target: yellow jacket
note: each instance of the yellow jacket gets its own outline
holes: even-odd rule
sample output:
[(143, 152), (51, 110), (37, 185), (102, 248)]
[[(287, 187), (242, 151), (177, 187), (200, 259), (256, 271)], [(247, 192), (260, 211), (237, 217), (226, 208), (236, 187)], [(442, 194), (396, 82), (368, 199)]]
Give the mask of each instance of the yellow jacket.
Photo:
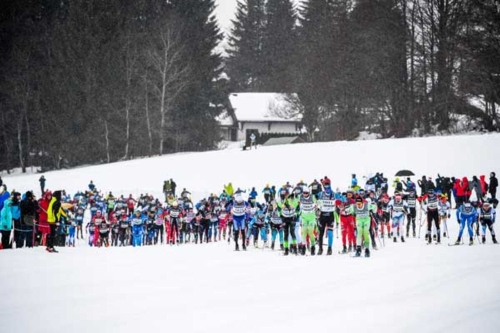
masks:
[(48, 206), (47, 213), (47, 222), (50, 223), (55, 223), (59, 221), (61, 216), (65, 216), (66, 218), (66, 215), (59, 203), (59, 209), (57, 213), (55, 215), (54, 213), (54, 209), (53, 207), (57, 200), (55, 197), (52, 197), (52, 198)]

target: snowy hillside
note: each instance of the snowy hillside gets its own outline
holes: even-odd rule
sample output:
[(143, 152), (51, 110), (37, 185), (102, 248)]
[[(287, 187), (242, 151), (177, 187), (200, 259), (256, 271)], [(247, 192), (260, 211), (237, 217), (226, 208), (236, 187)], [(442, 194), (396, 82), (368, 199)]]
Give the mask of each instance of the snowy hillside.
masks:
[[(222, 185), (232, 182), (235, 187), (261, 189), (268, 183), (279, 186), (288, 181), (294, 183), (301, 179), (308, 181), (328, 175), (334, 188), (339, 187), (342, 191), (350, 184), (351, 174), (355, 173), (361, 182), (362, 176), (381, 171), (392, 181), (392, 177), (399, 169), (411, 169), (417, 176), (426, 175), (435, 178), (437, 174), (462, 177), (489, 173), (499, 168), (500, 152), (496, 147), (500, 140), (500, 134), (376, 140), (289, 145), (285, 146), (260, 147), (256, 150), (246, 151), (232, 149), (200, 153), (183, 153), (158, 157), (45, 173), (46, 187), (52, 190), (65, 189), (73, 194), (78, 190), (86, 190), (91, 179), (99, 189), (123, 195), (148, 193), (160, 196), (164, 180), (172, 178), (176, 181), (179, 189), (186, 188), (192, 192), (195, 199), (199, 199), (209, 193), (222, 191)], [(3, 176), (4, 182), (12, 189), (23, 191), (32, 189), (39, 194), (38, 174), (28, 175)]]
[[(0, 251), (0, 281), (3, 291), (0, 300), (0, 325), (2, 332), (135, 332), (161, 331), (188, 332), (438, 332), (497, 332), (500, 325), (500, 247), (492, 244), (488, 233), (486, 245), (447, 247), (456, 237), (458, 228), (453, 214), (449, 226), (452, 239), (444, 239), (442, 245), (425, 245), (423, 238), (409, 238), (406, 243), (388, 243), (369, 258), (352, 259), (349, 255), (339, 255), (340, 239), (335, 238), (333, 256), (284, 257), (280, 251), (250, 248), (247, 252), (236, 252), (225, 242), (197, 245), (143, 247), (139, 248), (88, 248), (82, 240), (75, 248), (59, 248), (60, 254), (47, 254), (43, 248)], [(52, 190), (65, 189), (72, 193), (85, 188), (91, 179), (101, 189), (119, 194), (161, 193), (163, 180), (174, 178), (180, 190), (184, 187), (192, 191), (195, 200), (211, 192), (219, 192), (230, 180), (236, 187), (261, 189), (267, 183), (279, 185), (285, 182), (310, 181), (328, 175), (334, 188), (346, 189), (353, 172), (363, 185), (362, 176), (380, 171), (391, 178), (398, 169), (410, 169), (419, 177), (424, 174), (435, 178), (437, 174), (460, 177), (500, 172), (500, 134), (487, 135), (307, 144), (266, 147), (251, 151), (229, 150), (201, 153), (189, 153), (46, 173), (47, 187)], [(37, 174), (2, 177), (10, 190), (24, 191), (32, 189), (39, 193)]]

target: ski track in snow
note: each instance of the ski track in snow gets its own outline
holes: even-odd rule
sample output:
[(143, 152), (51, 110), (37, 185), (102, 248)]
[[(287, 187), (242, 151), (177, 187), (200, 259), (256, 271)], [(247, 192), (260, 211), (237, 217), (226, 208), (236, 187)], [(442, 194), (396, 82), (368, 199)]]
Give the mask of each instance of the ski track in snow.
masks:
[[(448, 247), (446, 243), (455, 241), (458, 230), (453, 211), (448, 225), (452, 239), (443, 238), (442, 245), (425, 245), (423, 227), (421, 239), (408, 238), (406, 243), (386, 241), (386, 247), (372, 253), (372, 258), (357, 258), (336, 254), (341, 247), (341, 239), (334, 239), (333, 256), (281, 256), (283, 252), (250, 248), (245, 252), (235, 252), (233, 243), (220, 242), (200, 245), (111, 248), (89, 248), (83, 240), (74, 248), (59, 248), (60, 254), (47, 254), (43, 248), (0, 251), (0, 282), (2, 286), (0, 321), (2, 332), (137, 332), (156, 330), (184, 332), (260, 332), (275, 331), (302, 332), (306, 331), (393, 332), (497, 332), (500, 325), (500, 247), (492, 244), (488, 233), (486, 245)], [(221, 189), (223, 184), (232, 181), (236, 187), (261, 189), (267, 182), (278, 185), (286, 181), (310, 180), (328, 175), (334, 187), (349, 183), (351, 173), (357, 173), (359, 182), (363, 184), (362, 175), (382, 170), (388, 177), (400, 169), (410, 169), (417, 174), (469, 176), (489, 173), (500, 165), (500, 151), (494, 147), (500, 135), (491, 135), (308, 144), (265, 148), (244, 152), (237, 150), (176, 155), (46, 173), (47, 185), (50, 189), (65, 188), (71, 193), (86, 187), (90, 179), (103, 189), (119, 194), (159, 193), (163, 180), (173, 177), (180, 191), (183, 187), (193, 190), (195, 198)], [(3, 177), (9, 187), (23, 192), (31, 188), (38, 192), (38, 175)], [(404, 156), (400, 159), (382, 156), (382, 151), (393, 151)], [(324, 154), (326, 162), (319, 161), (317, 154)], [(199, 165), (208, 168), (204, 173), (199, 171)], [(488, 156), (484, 154), (484, 147), (490, 147)], [(290, 164), (280, 164), (280, 156)], [(440, 158), (443, 151), (449, 159)]]

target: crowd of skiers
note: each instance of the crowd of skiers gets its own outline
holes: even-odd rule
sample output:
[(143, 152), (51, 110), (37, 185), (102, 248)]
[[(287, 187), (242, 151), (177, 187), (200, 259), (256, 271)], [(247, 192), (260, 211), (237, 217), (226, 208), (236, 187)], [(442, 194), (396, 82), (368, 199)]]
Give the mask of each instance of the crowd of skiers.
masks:
[[(339, 253), (353, 252), (355, 256), (360, 256), (364, 248), (364, 256), (370, 256), (370, 250), (385, 245), (386, 238), (396, 242), (417, 236), (416, 227), (424, 228), (426, 241), (440, 243), (443, 236), (450, 238), (447, 223), (451, 215), (451, 202), (455, 202), (456, 214), (460, 227), (456, 245), (461, 244), (463, 233), (467, 229), (471, 246), (475, 237), (484, 244), (488, 230), (493, 242), (497, 243), (494, 231), (497, 179), (493, 171), (487, 184), (484, 176), (458, 179), (438, 176), (435, 181), (424, 176), (415, 183), (409, 178), (401, 181), (398, 176), (393, 181), (394, 194), (389, 196), (389, 183), (382, 173), (367, 178), (364, 187), (359, 186), (355, 174), (347, 190), (333, 189), (329, 177), (307, 184), (301, 181), (293, 185), (288, 183), (278, 188), (267, 184), (259, 194), (254, 187), (247, 193), (228, 184), (219, 195), (213, 194), (194, 203), (189, 192), (185, 189), (177, 196), (174, 180), (165, 181), (163, 188), (165, 198), (159, 199), (147, 194), (134, 198), (131, 194), (127, 197), (101, 193), (91, 181), (88, 189), (70, 196), (63, 191), (52, 192), (44, 189), (41, 181), (42, 198), (37, 200), (33, 192), (28, 191), (22, 195), (18, 192), (9, 193), (5, 184), (0, 191), (0, 228), (2, 248), (10, 248), (14, 242), (16, 248), (43, 245), (50, 252), (57, 252), (54, 246), (75, 246), (80, 238), (90, 246), (132, 246), (215, 242), (223, 240), (234, 242), (235, 250), (245, 249), (250, 245), (268, 247), (274, 250), (277, 244), (284, 253), (322, 255), (326, 246), (326, 254), (331, 256), (334, 236), (340, 229), (342, 248)], [(421, 189), (418, 196), (417, 186)]]

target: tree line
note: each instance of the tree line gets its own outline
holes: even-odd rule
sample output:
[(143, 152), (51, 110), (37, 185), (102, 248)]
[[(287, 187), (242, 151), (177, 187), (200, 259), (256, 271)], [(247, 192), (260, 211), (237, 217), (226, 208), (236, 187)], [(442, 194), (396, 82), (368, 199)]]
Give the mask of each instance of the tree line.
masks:
[[(5, 0), (0, 3), (0, 170), (37, 165), (44, 170), (93, 163), (111, 162), (141, 156), (214, 149), (220, 139), (216, 118), (227, 105), (229, 92), (283, 92), (300, 115), (309, 141), (350, 140), (365, 130), (380, 133), (383, 137), (417, 135), (451, 130), (460, 115), (477, 120), (485, 130), (499, 130), (497, 106), (500, 102), (500, 8), (496, 0), (304, 0), (239, 0), (224, 56), (219, 50), (223, 37), (214, 15), (215, 0)], [(485, 105), (471, 105), (470, 98), (480, 99)]]
[[(230, 36), (226, 67), (232, 90), (249, 91), (296, 93), (298, 97), (290, 95), (290, 102), (297, 103), (310, 140), (342, 140), (355, 138), (361, 130), (368, 130), (379, 133), (384, 137), (402, 137), (414, 134), (416, 129), (422, 134), (448, 130), (454, 126), (459, 115), (478, 120), (482, 128), (491, 131), (499, 129), (497, 106), (500, 102), (500, 8), (498, 1), (490, 0), (314, 0), (300, 2), (298, 6), (291, 0), (245, 0), (239, 2), (237, 14)], [(469, 103), (471, 98), (478, 98), (485, 104), (480, 106)]]
[(0, 115), (0, 170), (35, 165), (50, 169), (93, 163), (110, 162), (134, 157), (183, 151), (196, 151), (213, 149), (219, 140), (215, 116), (220, 113), (224, 100), (226, 81), (221, 79), (223, 57), (214, 50), (223, 37), (213, 16), (214, 0), (175, 0), (163, 1), (141, 0), (4, 0), (0, 6)]

